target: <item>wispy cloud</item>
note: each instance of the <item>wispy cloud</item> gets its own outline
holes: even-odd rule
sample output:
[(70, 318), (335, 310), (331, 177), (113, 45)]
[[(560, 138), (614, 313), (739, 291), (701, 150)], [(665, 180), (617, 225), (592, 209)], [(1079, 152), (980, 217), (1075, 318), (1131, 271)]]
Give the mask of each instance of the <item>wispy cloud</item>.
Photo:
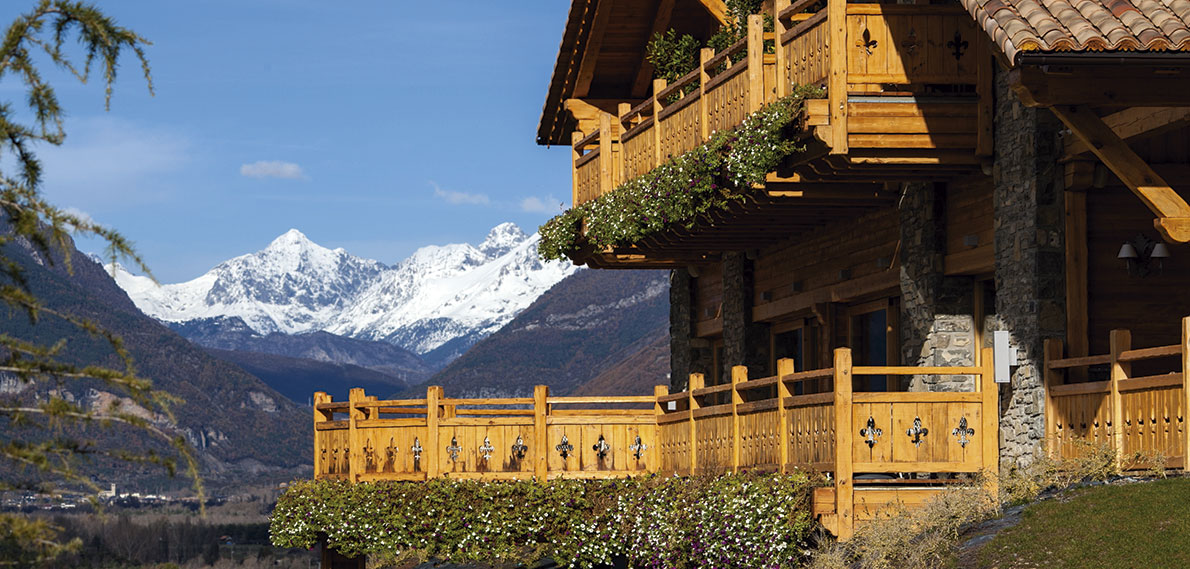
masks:
[(295, 180), (303, 180), (308, 178), (299, 164), (281, 161), (258, 161), (250, 164), (243, 164), (240, 168), (240, 174), (245, 177), (261, 179), (267, 178), (271, 178)]
[(117, 200), (123, 205), (162, 200), (168, 192), (168, 184), (161, 183), (190, 163), (194, 153), (190, 141), (178, 132), (108, 116), (71, 118), (67, 128), (71, 134), (63, 146), (46, 146), (38, 151), (44, 162), (46, 195), (55, 203), (68, 204), (90, 210), (101, 209)]
[(532, 213), (556, 213), (562, 211), (564, 208), (561, 202), (554, 196), (550, 195), (544, 198), (534, 197), (529, 197), (520, 201), (520, 209), (525, 212)]
[(464, 192), (449, 190), (444, 190), (435, 183), (431, 182), (435, 197), (443, 200), (453, 205), (487, 205), (491, 203), (490, 198), (485, 194)]

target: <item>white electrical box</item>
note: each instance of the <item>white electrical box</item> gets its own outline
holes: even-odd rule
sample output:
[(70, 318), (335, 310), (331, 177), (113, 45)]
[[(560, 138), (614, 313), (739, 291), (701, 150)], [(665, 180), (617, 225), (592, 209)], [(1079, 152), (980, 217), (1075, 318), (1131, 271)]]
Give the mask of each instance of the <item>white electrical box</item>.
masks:
[(1016, 358), (1012, 357), (1014, 355), (1010, 343), (1010, 335), (1008, 331), (994, 331), (993, 336), (994, 360), (994, 377), (996, 383), (1010, 383), (1011, 379), (1011, 371), (1010, 366)]

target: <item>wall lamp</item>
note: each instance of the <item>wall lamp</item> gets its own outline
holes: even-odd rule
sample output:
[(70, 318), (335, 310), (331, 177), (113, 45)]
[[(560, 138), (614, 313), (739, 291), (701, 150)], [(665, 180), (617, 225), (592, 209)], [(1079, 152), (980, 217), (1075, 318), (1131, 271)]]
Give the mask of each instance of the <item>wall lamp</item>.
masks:
[(1123, 243), (1116, 258), (1125, 260), (1129, 275), (1143, 278), (1155, 272), (1159, 274), (1163, 271), (1163, 259), (1171, 257), (1167, 245), (1163, 242), (1152, 240), (1139, 233), (1136, 237)]

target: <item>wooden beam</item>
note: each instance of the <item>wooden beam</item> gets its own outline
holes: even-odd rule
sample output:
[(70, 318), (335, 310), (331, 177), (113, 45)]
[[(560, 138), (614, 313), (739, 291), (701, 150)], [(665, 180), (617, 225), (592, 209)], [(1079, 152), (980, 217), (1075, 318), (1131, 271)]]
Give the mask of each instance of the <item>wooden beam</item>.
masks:
[[(639, 67), (631, 91), (633, 98), (644, 98), (647, 93), (653, 77), (654, 68), (648, 61), (642, 49)], [(665, 32), (669, 27), (675, 0), (659, 0), (658, 5), (651, 32), (646, 40), (650, 40), (657, 34)]]
[(706, 9), (709, 14), (715, 18), (721, 24), (728, 24), (730, 17), (728, 8), (723, 0), (699, 0), (700, 4)]
[(1085, 191), (1066, 191), (1065, 196), (1065, 233), (1067, 336), (1071, 356), (1080, 357), (1089, 355), (1088, 306), (1088, 259), (1086, 197)]
[(1175, 191), (1100, 118), (1085, 106), (1057, 105), (1050, 110), (1077, 136), (1085, 141), (1095, 155), (1134, 193), (1158, 216), (1154, 224), (1166, 239), (1177, 242), (1190, 242), (1190, 206)]
[(581, 99), (573, 98), (565, 101), (564, 105), (566, 109), (575, 119), (578, 123), (578, 129), (584, 133), (591, 133), (597, 131), (599, 127), (600, 116), (606, 113), (602, 109), (587, 101)]
[(847, 7), (847, 0), (827, 0), (827, 21), (829, 36), (829, 65), (828, 92), (831, 140), (828, 141), (831, 154), (846, 154), (848, 150), (847, 75), (848, 34), (846, 17)]
[(1125, 106), (1190, 106), (1190, 72), (1180, 70), (1176, 64), (1158, 68), (1139, 65), (1128, 66), (1117, 64), (1113, 66), (1081, 66), (1076, 70), (1052, 66), (1048, 72), (1045, 68), (1032, 65), (1019, 65), (1008, 72), (1008, 82), (1026, 106), (1037, 107), (1058, 105)]
[[(1151, 135), (1167, 128), (1172, 128), (1190, 120), (1190, 107), (1132, 107), (1103, 117), (1103, 121), (1122, 139), (1128, 139), (1144, 135)], [(1073, 157), (1093, 150), (1082, 138), (1074, 137), (1067, 141), (1065, 151), (1066, 157)]]
[(595, 70), (596, 65), (611, 11), (612, 0), (603, 0), (596, 3), (596, 10), (584, 49), (572, 96), (580, 98), (588, 94)]

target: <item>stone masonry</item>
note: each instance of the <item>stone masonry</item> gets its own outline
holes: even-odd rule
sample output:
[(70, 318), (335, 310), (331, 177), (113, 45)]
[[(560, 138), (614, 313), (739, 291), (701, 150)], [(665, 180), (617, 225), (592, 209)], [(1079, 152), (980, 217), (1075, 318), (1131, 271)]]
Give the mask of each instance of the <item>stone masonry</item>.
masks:
[(723, 328), (723, 381), (730, 381), (732, 366), (747, 365), (750, 378), (763, 377), (768, 374), (769, 358), (769, 325), (765, 323), (753, 323), (752, 315), (754, 287), (753, 282), (753, 262), (742, 253), (732, 252), (723, 255), (723, 306), (722, 310)]
[[(918, 366), (962, 366), (975, 364), (975, 324), (973, 314), (974, 283), (970, 277), (948, 277), (944, 276), (945, 234), (945, 192), (943, 187), (928, 183), (908, 183), (903, 188), (904, 195), (899, 207), (902, 247), (900, 276), (902, 357), (904, 364)], [(908, 388), (912, 391), (973, 391), (974, 376), (912, 376)]]
[(996, 81), (994, 189), (995, 269), (997, 328), (1011, 332), (1011, 346), (1017, 350), (1020, 365), (1013, 370), (1010, 384), (1000, 386), (1000, 457), (1002, 470), (1031, 461), (1044, 435), (1043, 339), (1064, 336), (1065, 330), (1063, 178), (1061, 169), (1056, 161), (1060, 153), (1058, 137), (1059, 123), (1049, 110), (1025, 108), (1012, 91), (1003, 72), (998, 70)]

